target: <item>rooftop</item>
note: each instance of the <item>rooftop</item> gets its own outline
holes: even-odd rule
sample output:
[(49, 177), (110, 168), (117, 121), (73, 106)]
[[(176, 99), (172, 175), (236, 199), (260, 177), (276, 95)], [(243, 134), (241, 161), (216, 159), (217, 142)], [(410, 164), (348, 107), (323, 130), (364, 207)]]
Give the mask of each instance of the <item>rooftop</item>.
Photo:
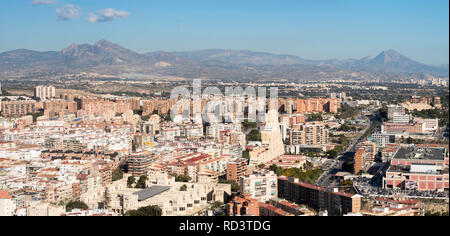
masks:
[(10, 199), (13, 198), (9, 195), (8, 191), (0, 191), (0, 199)]
[(395, 153), (394, 159), (402, 159), (421, 160), (444, 160), (446, 156), (446, 149), (444, 148), (434, 148), (412, 147), (408, 147), (406, 148), (400, 148), (396, 154)]
[(152, 186), (152, 187), (133, 193), (133, 195), (138, 195), (138, 201), (144, 201), (155, 196), (167, 191), (170, 190), (171, 187), (165, 186)]

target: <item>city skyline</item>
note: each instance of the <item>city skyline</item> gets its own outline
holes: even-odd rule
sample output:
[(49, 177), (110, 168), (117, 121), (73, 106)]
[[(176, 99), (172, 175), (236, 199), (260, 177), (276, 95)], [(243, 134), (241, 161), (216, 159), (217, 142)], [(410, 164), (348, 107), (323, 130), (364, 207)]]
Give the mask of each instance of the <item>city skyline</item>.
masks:
[[(0, 11), (0, 91), (0, 216), (170, 216), (169, 227), (163, 227), (157, 219), (150, 227), (170, 232), (202, 234), (259, 232), (276, 233), (297, 228), (298, 216), (449, 216), (449, 210), (449, 53), (449, 2), (416, 0), (377, 1), (359, 0), (195, 0), (139, 1), (105, 0), (18, 0), (2, 3)], [(290, 217), (294, 222), (275, 220), (275, 216)]]
[(222, 49), (258, 51), (279, 54), (288, 54), (314, 60), (359, 58), (377, 55), (380, 51), (393, 49), (417, 61), (432, 65), (448, 64), (448, 1), (434, 1), (430, 3), (423, 1), (398, 1), (391, 3), (384, 1), (371, 2), (361, 1), (286, 1), (284, 5), (274, 1), (248, 1), (244, 3), (212, 1), (196, 1), (192, 3), (173, 1), (163, 3), (150, 1), (126, 3), (119, 1), (83, 1), (23, 0), (5, 4), (1, 11), (0, 29), (8, 35), (0, 40), (0, 52), (23, 48), (41, 51), (50, 51), (59, 50), (73, 43), (93, 43), (103, 38), (115, 42), (140, 53), (156, 51), (189, 51), (207, 49)]

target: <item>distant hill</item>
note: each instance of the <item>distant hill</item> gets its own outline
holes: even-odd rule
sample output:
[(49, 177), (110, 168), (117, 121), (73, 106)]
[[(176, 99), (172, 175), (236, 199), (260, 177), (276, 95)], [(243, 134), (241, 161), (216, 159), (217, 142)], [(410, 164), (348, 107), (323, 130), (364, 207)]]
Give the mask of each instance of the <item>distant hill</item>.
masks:
[(200, 61), (205, 62), (215, 62), (231, 64), (240, 65), (293, 65), (297, 64), (310, 65), (314, 65), (320, 63), (317, 61), (307, 60), (296, 56), (288, 55), (277, 55), (268, 53), (247, 51), (240, 51), (226, 50), (216, 49), (214, 50), (205, 50), (186, 52), (174, 52), (173, 54), (178, 56)]
[(0, 75), (7, 76), (15, 75), (26, 76), (32, 76), (38, 74), (60, 74), (72, 72), (94, 72), (121, 75), (130, 73), (145, 74), (154, 74), (192, 78), (204, 77), (222, 80), (262, 80), (278, 79), (293, 80), (313, 80), (354, 77), (367, 78), (374, 78), (374, 73), (378, 76), (388, 73), (427, 73), (433, 75), (448, 76), (448, 66), (430, 66), (412, 60), (392, 50), (385, 51), (374, 57), (366, 57), (361, 59), (333, 60), (310, 60), (290, 55), (278, 55), (269, 53), (245, 51), (221, 50), (221, 49), (184, 52), (153, 52), (141, 54), (105, 40), (101, 40), (94, 44), (74, 44), (58, 52), (40, 52), (23, 49), (0, 53)]
[(416, 72), (444, 74), (449, 72), (444, 68), (433, 66), (426, 65), (412, 60), (400, 54), (394, 50), (387, 50), (389, 51), (384, 51), (374, 58), (367, 58), (359, 60), (354, 63), (353, 67), (362, 70), (373, 71), (394, 72), (398, 72), (409, 73)]

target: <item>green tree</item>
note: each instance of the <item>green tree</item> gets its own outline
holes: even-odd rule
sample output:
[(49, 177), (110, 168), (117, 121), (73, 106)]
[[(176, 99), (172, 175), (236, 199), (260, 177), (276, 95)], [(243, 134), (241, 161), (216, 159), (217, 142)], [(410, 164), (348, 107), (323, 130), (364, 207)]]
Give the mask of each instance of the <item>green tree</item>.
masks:
[(317, 121), (323, 121), (323, 118), (322, 113), (314, 113), (310, 115), (309, 116), (307, 120), (308, 122)]
[(323, 172), (323, 170), (321, 169), (317, 169), (302, 171), (301, 169), (297, 168), (290, 168), (282, 171), (281, 175), (283, 176), (290, 177), (298, 178), (301, 181), (306, 182), (312, 184), (316, 183), (315, 182), (320, 176)]
[(244, 128), (244, 130), (252, 129), (256, 129), (257, 127), (257, 123), (255, 122), (249, 122), (246, 120), (242, 122), (242, 124)]
[(259, 130), (256, 129), (252, 130), (249, 134), (247, 139), (249, 140), (247, 141), (261, 141), (261, 134)]
[(188, 188), (187, 185), (184, 185), (180, 187), (180, 191), (187, 191)]
[(219, 202), (215, 202), (211, 204), (211, 209), (214, 210), (219, 208), (224, 205), (223, 203)]
[(407, 144), (411, 144), (414, 143), (414, 139), (410, 137), (409, 136), (406, 140)]
[(175, 181), (178, 182), (183, 182), (187, 183), (191, 181), (193, 179), (189, 176), (185, 175), (179, 175), (173, 174), (174, 178), (175, 176)]
[(147, 116), (142, 116), (141, 120), (142, 119), (144, 121), (148, 121), (150, 119), (151, 115), (145, 115)]
[(136, 210), (131, 210), (126, 213), (125, 216), (160, 216), (162, 215), (162, 211), (160, 207), (158, 206), (148, 206), (146, 207), (142, 207)]
[(274, 164), (270, 166), (269, 169), (270, 170), (274, 172), (277, 176), (281, 176), (281, 175), (283, 171), (283, 169), (282, 168), (277, 166), (277, 165)]
[(104, 197), (104, 208), (107, 209), (109, 208), (110, 204), (110, 200), (108, 188), (105, 188)]
[(327, 154), (328, 156), (334, 159), (338, 156), (338, 152), (337, 151), (333, 149), (333, 150), (328, 151)]
[(89, 208), (86, 203), (79, 201), (69, 201), (71, 202), (67, 203), (66, 208), (66, 212), (70, 212), (74, 209), (81, 209), (85, 210), (89, 209)]
[(136, 184), (135, 188), (139, 188), (143, 189), (146, 188), (146, 182), (148, 178), (148, 177), (144, 175), (140, 177)]
[(250, 153), (249, 155), (250, 151), (246, 150), (244, 150), (242, 156), (244, 158), (250, 160)]
[(127, 183), (128, 188), (132, 188), (132, 185), (136, 183), (136, 180), (134, 176), (130, 176), (129, 178), (128, 176)]
[(39, 111), (35, 113), (30, 113), (26, 115), (31, 115), (33, 118), (33, 122), (36, 122), (38, 117), (44, 116), (44, 112), (43, 110), (39, 110)]
[(119, 167), (113, 171), (112, 176), (112, 180), (113, 182), (123, 179), (123, 172), (121, 168)]

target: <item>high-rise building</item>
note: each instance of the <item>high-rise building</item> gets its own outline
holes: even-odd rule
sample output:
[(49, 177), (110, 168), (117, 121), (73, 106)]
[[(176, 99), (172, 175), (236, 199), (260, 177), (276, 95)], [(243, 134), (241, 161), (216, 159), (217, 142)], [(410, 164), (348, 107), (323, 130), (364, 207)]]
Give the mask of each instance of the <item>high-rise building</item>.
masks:
[(34, 95), (36, 98), (40, 98), (42, 100), (50, 99), (55, 97), (56, 95), (55, 88), (51, 86), (37, 86), (35, 89)]
[(68, 101), (60, 99), (56, 99), (58, 100), (45, 101), (43, 104), (45, 115), (49, 116), (47, 117), (52, 117), (56, 114), (63, 113), (76, 113), (77, 111), (77, 103), (74, 101)]
[(294, 125), (290, 132), (290, 143), (293, 145), (303, 144), (314, 145), (324, 145), (329, 143), (329, 133), (323, 122), (306, 122), (308, 123), (298, 125)]
[(150, 153), (148, 152), (135, 152), (137, 153), (132, 153), (128, 158), (128, 166), (129, 174), (130, 172), (133, 176), (138, 177), (149, 174), (148, 173), (149, 167), (153, 159)]
[(359, 149), (358, 148), (354, 156), (354, 174), (358, 174), (360, 171), (364, 169), (364, 158), (366, 151), (362, 148)]
[(262, 147), (257, 148), (250, 152), (250, 165), (256, 166), (260, 164), (264, 164), (284, 154), (285, 154), (284, 145), (282, 138), (280, 127), (278, 119), (278, 112), (274, 110), (270, 110), (265, 117), (265, 121), (266, 123), (263, 130), (261, 132)]
[(229, 161), (227, 164), (227, 180), (231, 180), (237, 182), (235, 183), (239, 183), (241, 177), (246, 175), (248, 170), (247, 166), (248, 160), (244, 158), (239, 158), (232, 161)]
[(339, 99), (325, 99), (315, 98), (311, 98), (306, 100), (298, 99), (296, 101), (296, 112), (299, 113), (309, 113), (320, 112), (337, 113), (339, 108), (340, 108), (340, 104)]
[(337, 113), (337, 112), (341, 105), (340, 99), (334, 98), (311, 98), (307, 99), (280, 99), (278, 102), (278, 111), (284, 112), (288, 114), (292, 114), (294, 110), (298, 113), (302, 114), (303, 113), (327, 112), (330, 113)]

